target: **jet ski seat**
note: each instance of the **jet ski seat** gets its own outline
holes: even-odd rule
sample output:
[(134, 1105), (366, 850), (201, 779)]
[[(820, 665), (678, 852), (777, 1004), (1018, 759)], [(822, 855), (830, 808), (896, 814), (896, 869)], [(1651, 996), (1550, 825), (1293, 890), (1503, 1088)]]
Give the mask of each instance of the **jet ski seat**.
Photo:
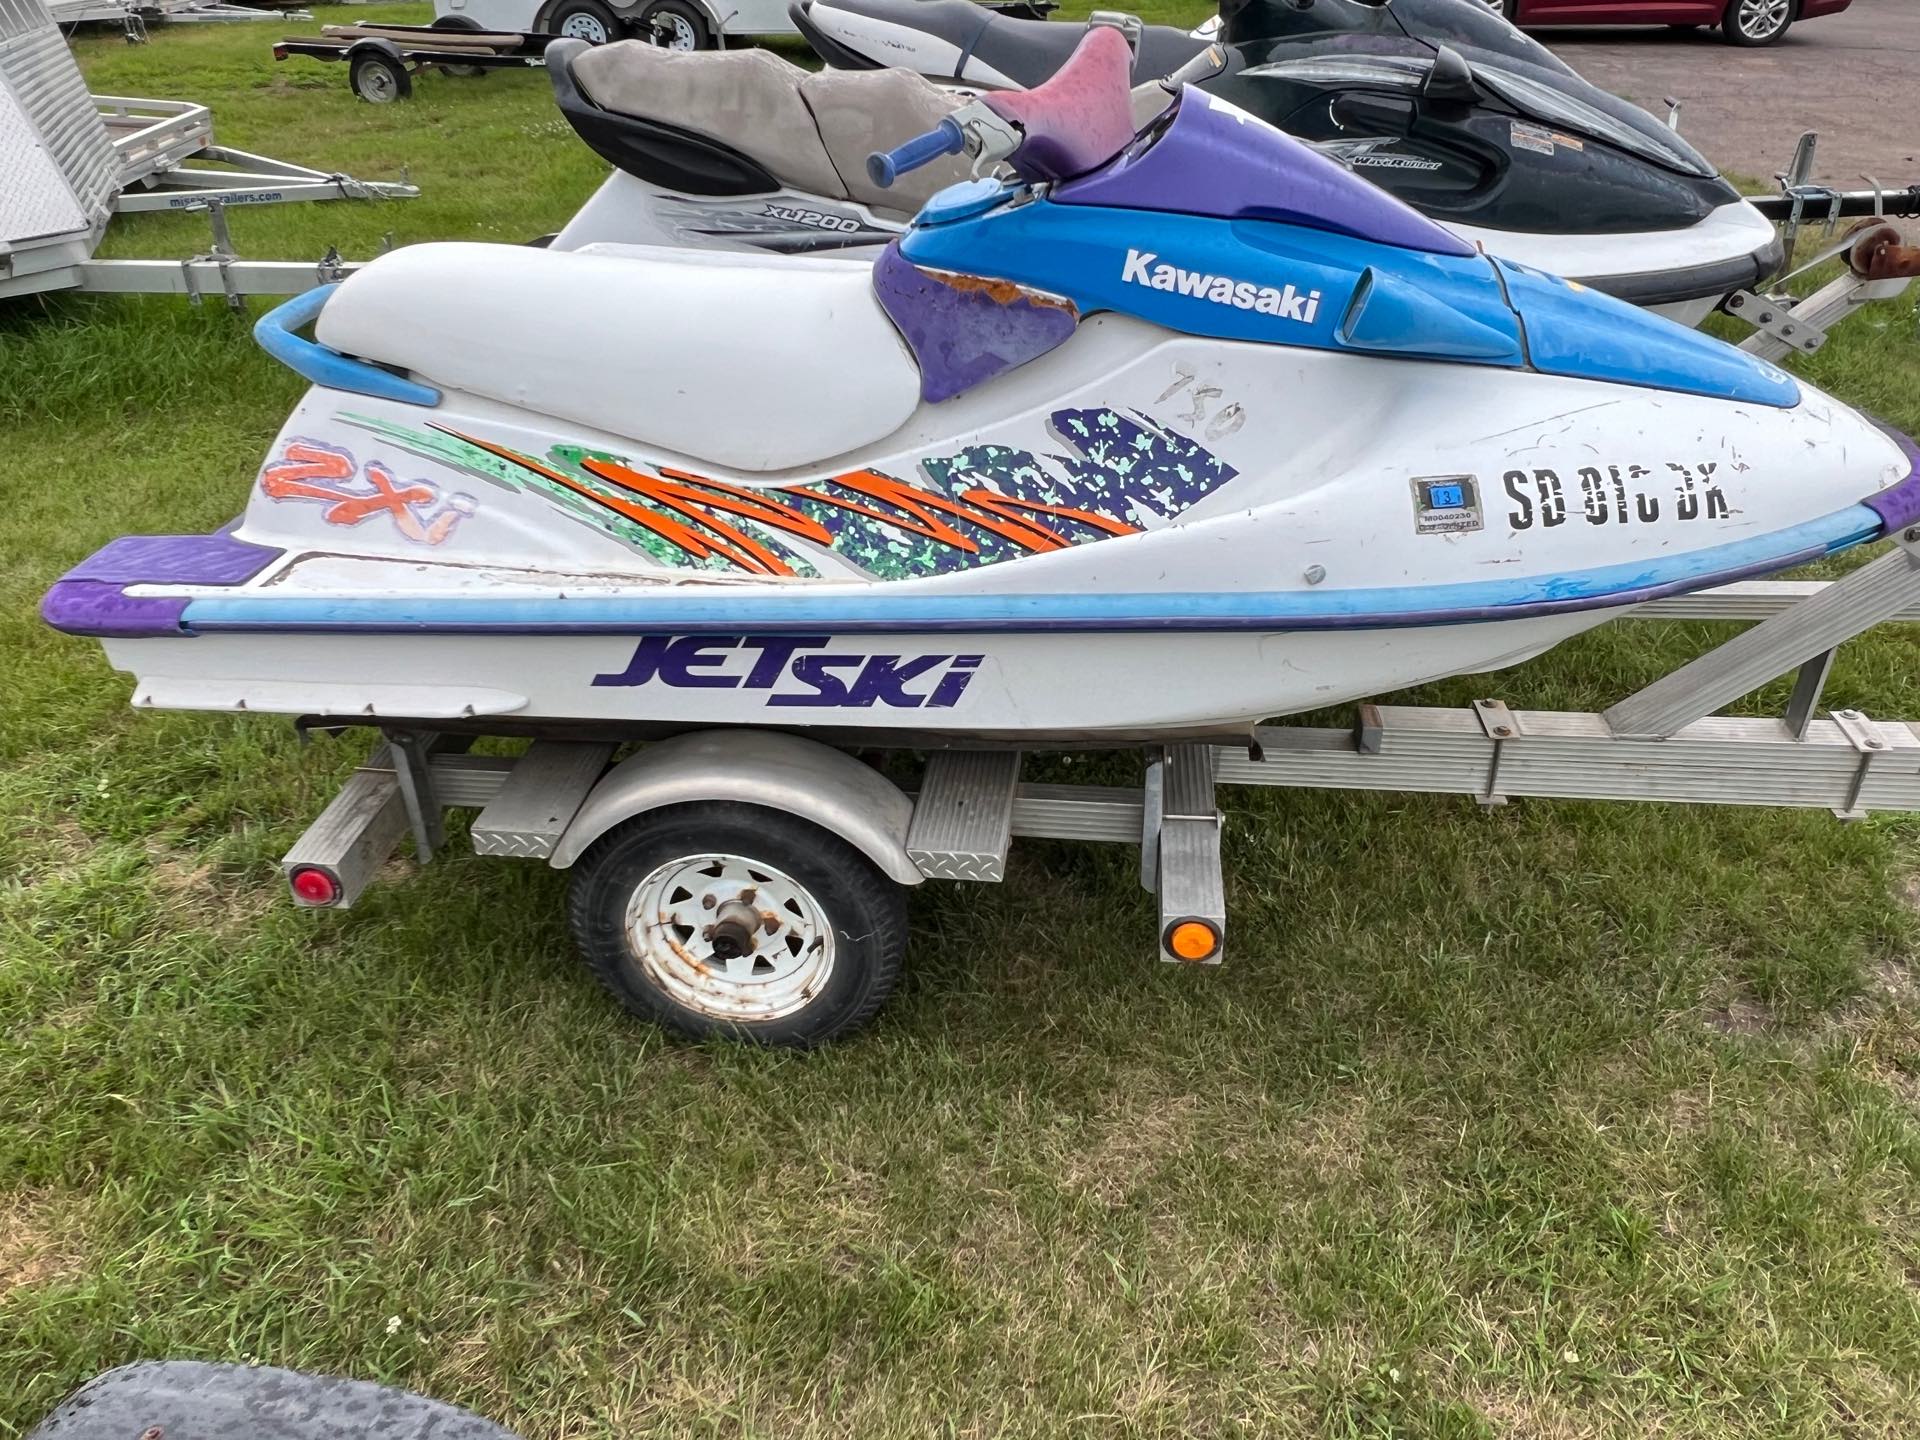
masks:
[(495, 244), (433, 243), (404, 247), (370, 262), (331, 294), (314, 325), (318, 342), (338, 352), (409, 372), (420, 380), (621, 436), (649, 449), (635, 458), (758, 473), (814, 466), (881, 441), (907, 421), (920, 402), (920, 369), (872, 293), (872, 266), (865, 261), (668, 250), (641, 246), (590, 246), (574, 253)]
[[(983, 82), (1029, 89), (1040, 85), (1062, 67), (1091, 26), (1083, 23), (1015, 18), (969, 0), (858, 0), (850, 6), (841, 4), (874, 22), (873, 30), (882, 36), (889, 28), (927, 34), (951, 46), (954, 53), (954, 79), (976, 75)], [(1176, 70), (1210, 43), (1167, 26), (1145, 26), (1134, 58), (1133, 77), (1136, 82), (1154, 81)], [(829, 64), (858, 73), (869, 70), (875, 62), (836, 43), (808, 20), (809, 0), (800, 0), (791, 16), (804, 37)]]
[(760, 48), (684, 53), (630, 40), (596, 47), (577, 41), (554, 42), (546, 57), (561, 110), (595, 151), (634, 177), (688, 194), (767, 194), (783, 188), (894, 212), (913, 212), (939, 189), (970, 177), (968, 160), (944, 156), (885, 191), (871, 182), (865, 169), (868, 155), (930, 130), (964, 101), (908, 70), (808, 72)]

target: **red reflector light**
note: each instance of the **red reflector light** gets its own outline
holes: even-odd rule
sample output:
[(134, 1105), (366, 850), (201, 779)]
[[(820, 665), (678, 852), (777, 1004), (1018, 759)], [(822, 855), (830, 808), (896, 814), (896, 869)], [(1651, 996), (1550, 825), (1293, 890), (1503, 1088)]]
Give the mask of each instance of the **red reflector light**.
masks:
[(295, 871), (289, 876), (289, 883), (294, 894), (299, 901), (310, 906), (326, 906), (336, 904), (340, 897), (340, 887), (335, 878), (326, 871), (316, 868), (303, 868)]

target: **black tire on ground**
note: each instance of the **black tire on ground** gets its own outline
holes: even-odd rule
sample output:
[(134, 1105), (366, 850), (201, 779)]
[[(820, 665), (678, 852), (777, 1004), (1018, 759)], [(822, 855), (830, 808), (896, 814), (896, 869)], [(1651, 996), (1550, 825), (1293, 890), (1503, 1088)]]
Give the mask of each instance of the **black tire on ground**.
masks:
[[(442, 30), (476, 32), (482, 29), (478, 22), (468, 15), (444, 15), (434, 18), (429, 28)], [(482, 66), (447, 63), (437, 67), (442, 74), (453, 77), (466, 78), (483, 78), (487, 72)]]
[(683, 50), (704, 50), (713, 48), (715, 41), (705, 16), (698, 7), (687, 0), (654, 0), (642, 10), (632, 28), (635, 36), (670, 49)]
[(352, 56), (350, 61), (349, 82), (354, 95), (369, 103), (384, 104), (409, 98), (412, 92), (412, 79), (403, 63), (377, 50), (366, 50)]
[(1795, 19), (1797, 8), (1796, 0), (1728, 0), (1721, 27), (1723, 41), (1738, 46), (1761, 46), (1775, 44), (1784, 37)]
[[(636, 817), (599, 838), (575, 866), (569, 894), (569, 923), (584, 960), (603, 986), (629, 1011), (689, 1036), (734, 1038), (767, 1045), (809, 1047), (837, 1039), (870, 1021), (892, 989), (902, 966), (906, 934), (905, 892), (846, 840), (790, 814), (743, 803), (712, 802), (665, 807)], [(630, 910), (637, 906), (645, 921), (630, 925)]]
[(582, 40), (595, 45), (608, 43), (621, 37), (623, 30), (612, 10), (600, 0), (560, 0), (549, 9), (542, 29), (548, 33)]

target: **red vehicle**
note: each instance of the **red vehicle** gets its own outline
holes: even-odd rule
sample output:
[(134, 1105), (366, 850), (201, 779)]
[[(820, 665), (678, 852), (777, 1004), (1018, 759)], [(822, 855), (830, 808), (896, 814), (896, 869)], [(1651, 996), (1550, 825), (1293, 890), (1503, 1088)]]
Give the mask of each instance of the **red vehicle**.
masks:
[(1773, 44), (1783, 37), (1792, 23), (1838, 13), (1846, 9), (1852, 0), (1498, 0), (1498, 6), (1509, 20), (1523, 28), (1554, 25), (1664, 24), (1684, 28), (1717, 25), (1729, 44), (1752, 46)]

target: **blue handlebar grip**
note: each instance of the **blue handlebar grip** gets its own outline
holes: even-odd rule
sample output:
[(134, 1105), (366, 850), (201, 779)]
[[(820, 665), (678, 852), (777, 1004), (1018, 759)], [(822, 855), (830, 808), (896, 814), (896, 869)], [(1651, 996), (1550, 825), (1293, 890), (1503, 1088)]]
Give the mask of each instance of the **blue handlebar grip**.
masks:
[(959, 153), (965, 148), (965, 135), (959, 123), (947, 117), (934, 129), (907, 141), (890, 151), (871, 153), (867, 161), (867, 170), (872, 183), (883, 188), (890, 187), (900, 176), (945, 155)]

